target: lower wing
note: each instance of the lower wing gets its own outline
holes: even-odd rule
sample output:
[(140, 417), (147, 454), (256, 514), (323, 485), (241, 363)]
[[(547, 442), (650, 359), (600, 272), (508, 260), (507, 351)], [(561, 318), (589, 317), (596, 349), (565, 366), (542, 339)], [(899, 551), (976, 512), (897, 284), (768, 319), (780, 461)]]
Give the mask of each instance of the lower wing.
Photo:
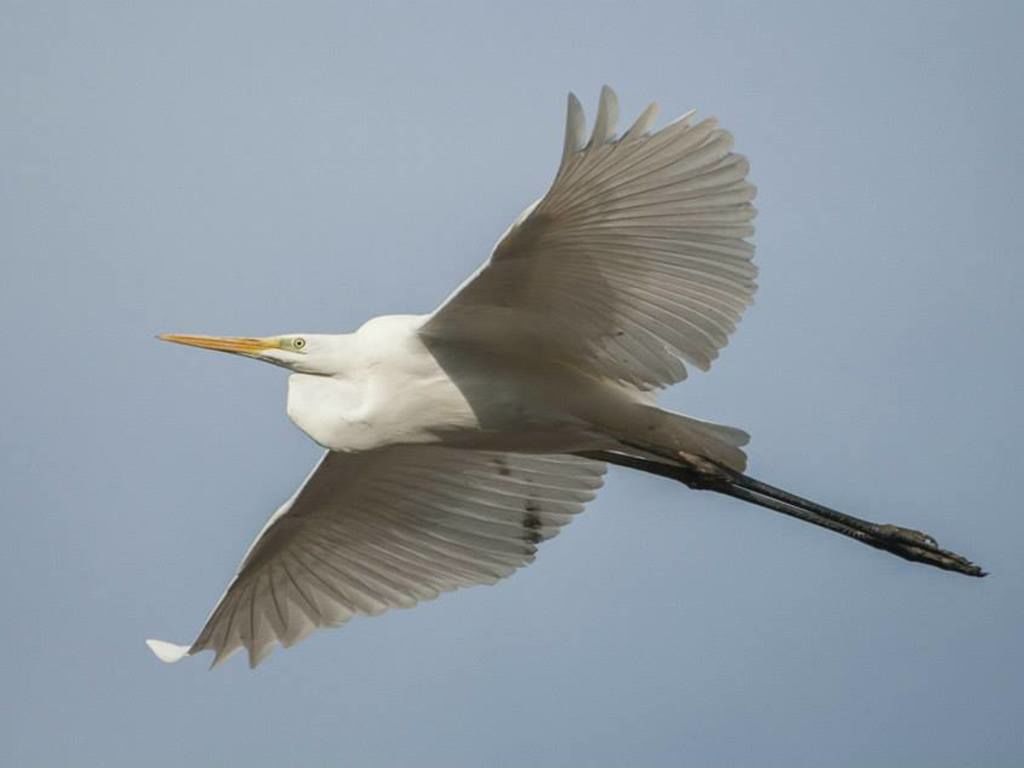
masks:
[(456, 588), (497, 582), (533, 560), (538, 543), (555, 535), (594, 495), (603, 482), (604, 463), (570, 456), (468, 451), (432, 446), (397, 446), (353, 454), (328, 452), (292, 499), (285, 503), (271, 518), (250, 547), (239, 569), (193, 644), (184, 647), (155, 639), (146, 642), (158, 657), (169, 663), (208, 649), (215, 653), (214, 666), (244, 646), (254, 667), (278, 644), (288, 648), (317, 628), (342, 624), (356, 614), (376, 615), (392, 608), (409, 607)]

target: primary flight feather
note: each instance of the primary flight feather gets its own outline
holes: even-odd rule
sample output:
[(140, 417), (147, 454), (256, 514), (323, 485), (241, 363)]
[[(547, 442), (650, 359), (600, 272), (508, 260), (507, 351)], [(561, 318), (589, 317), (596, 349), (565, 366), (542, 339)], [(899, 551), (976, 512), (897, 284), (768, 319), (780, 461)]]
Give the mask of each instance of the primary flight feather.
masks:
[(146, 641), (164, 662), (210, 649), (215, 665), (243, 646), (255, 667), (276, 645), (291, 646), (317, 627), (340, 625), (353, 616), (413, 605), (459, 587), (496, 582), (532, 560), (540, 542), (555, 535), (598, 492), (607, 462), (673, 478), (693, 487), (718, 491), (810, 522), (905, 558), (974, 576), (982, 570), (919, 532), (851, 517), (744, 475), (746, 432), (657, 408), (652, 392), (686, 378), (686, 364), (708, 370), (756, 292), (752, 243), (755, 189), (747, 180), (748, 162), (732, 151), (732, 137), (712, 119), (694, 122), (691, 113), (652, 133), (656, 107), (652, 103), (620, 137), (615, 132), (618, 108), (614, 92), (605, 86), (589, 138), (579, 100), (570, 94), (562, 159), (549, 191), (521, 215), (501, 238), (487, 262), (430, 315), (375, 317), (351, 335), (297, 334), (260, 338), (166, 334), (164, 340), (253, 357), (291, 369), (286, 410), (294, 423), (328, 451), (299, 490), (268, 520), (196, 639), (188, 646)]

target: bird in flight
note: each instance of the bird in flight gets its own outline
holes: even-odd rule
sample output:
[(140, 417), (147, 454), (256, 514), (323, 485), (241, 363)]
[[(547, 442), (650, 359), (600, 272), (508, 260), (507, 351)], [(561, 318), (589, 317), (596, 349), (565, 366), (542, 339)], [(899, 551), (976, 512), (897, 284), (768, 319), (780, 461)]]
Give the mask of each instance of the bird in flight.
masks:
[(149, 639), (150, 649), (168, 663), (209, 649), (216, 665), (244, 646), (254, 667), (278, 644), (290, 647), (317, 627), (338, 626), (354, 616), (410, 606), (456, 588), (497, 582), (533, 560), (539, 543), (554, 536), (597, 494), (607, 463), (632, 468), (733, 497), (794, 517), (912, 561), (979, 577), (982, 569), (916, 530), (854, 518), (745, 475), (745, 431), (658, 408), (654, 393), (687, 377), (687, 364), (707, 371), (750, 303), (756, 288), (752, 243), (755, 187), (747, 181), (748, 161), (732, 151), (733, 138), (712, 119), (694, 121), (690, 113), (652, 132), (657, 107), (652, 103), (624, 133), (616, 135), (617, 99), (605, 86), (589, 138), (580, 102), (570, 93), (562, 159), (548, 192), (518, 217), (499, 240), (489, 259), (431, 314), (374, 317), (350, 335), (290, 334), (260, 338), (165, 334), (166, 341), (250, 357), (290, 369), (286, 414), (327, 452), (296, 493), (268, 519), (196, 639), (188, 647)]

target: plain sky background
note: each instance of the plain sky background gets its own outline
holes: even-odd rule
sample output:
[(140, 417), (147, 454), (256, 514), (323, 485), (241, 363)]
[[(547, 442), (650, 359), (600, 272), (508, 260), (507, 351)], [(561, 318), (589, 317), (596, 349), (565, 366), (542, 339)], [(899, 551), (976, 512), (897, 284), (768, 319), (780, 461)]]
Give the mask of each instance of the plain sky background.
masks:
[[(5, 765), (712, 766), (1007, 766), (1024, 764), (1024, 512), (1019, 501), (1024, 270), (1021, 251), (1023, 8), (1020, 3), (385, 3), (2, 2), (0, 6), (0, 487), (0, 584), (0, 762)], [(694, 106), (732, 130), (758, 184), (759, 297), (710, 375), (697, 374), (664, 396), (667, 406), (749, 429), (752, 474), (859, 515), (921, 528), (992, 570), (982, 581), (920, 567), (762, 510), (614, 469), (600, 498), (526, 569), (508, 581), (323, 633), (249, 671), (241, 655), (211, 674), (207, 655), (167, 668), (149, 654), (144, 637), (190, 641), (264, 519), (299, 484), (320, 451), (286, 420), (280, 369), (154, 342), (160, 331), (254, 334), (351, 330), (373, 314), (429, 311), (482, 260), (511, 219), (546, 188), (560, 156), (565, 92), (576, 90), (591, 115), (603, 81), (619, 90), (624, 121), (658, 99), (663, 122)]]

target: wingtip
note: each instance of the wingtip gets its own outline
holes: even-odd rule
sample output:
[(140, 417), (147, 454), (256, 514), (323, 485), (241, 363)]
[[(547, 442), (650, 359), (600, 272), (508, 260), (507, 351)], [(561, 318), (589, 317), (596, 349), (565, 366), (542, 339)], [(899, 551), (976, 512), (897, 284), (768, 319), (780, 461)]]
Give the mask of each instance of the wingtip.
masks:
[(189, 647), (175, 644), (169, 642), (153, 639), (146, 639), (146, 644), (158, 659), (165, 663), (171, 664), (179, 661), (189, 653)]
[(565, 137), (561, 164), (563, 168), (573, 155), (583, 148), (585, 129), (585, 119), (581, 103), (574, 93), (568, 93)]
[(618, 119), (618, 100), (616, 94), (607, 84), (601, 87), (597, 114), (588, 146), (600, 146), (614, 140), (615, 127)]
[(581, 101), (574, 92), (570, 91), (567, 96), (566, 106), (567, 112), (567, 122), (573, 124), (579, 121), (583, 113), (583, 109)]
[(638, 117), (632, 125), (623, 135), (623, 140), (640, 137), (648, 134), (659, 112), (659, 105), (655, 102), (651, 102)]

